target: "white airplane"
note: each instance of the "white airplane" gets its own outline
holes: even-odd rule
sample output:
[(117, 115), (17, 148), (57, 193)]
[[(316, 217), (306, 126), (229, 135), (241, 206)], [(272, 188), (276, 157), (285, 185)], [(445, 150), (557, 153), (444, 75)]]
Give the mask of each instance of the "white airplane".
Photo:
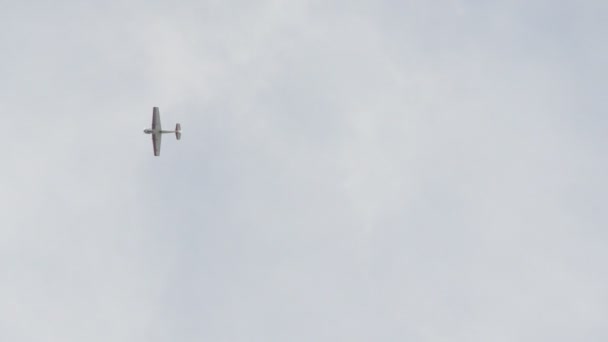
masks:
[(177, 123), (174, 131), (168, 131), (162, 130), (161, 125), (159, 109), (158, 107), (153, 107), (152, 128), (145, 129), (144, 132), (146, 134), (151, 134), (153, 143), (154, 155), (159, 156), (160, 155), (161, 141), (162, 134), (171, 133), (175, 133), (177, 141), (181, 139), (181, 124)]

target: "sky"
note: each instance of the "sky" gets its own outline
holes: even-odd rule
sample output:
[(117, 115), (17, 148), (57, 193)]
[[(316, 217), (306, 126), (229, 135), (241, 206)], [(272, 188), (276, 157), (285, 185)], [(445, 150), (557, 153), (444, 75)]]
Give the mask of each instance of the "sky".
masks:
[[(1, 0), (0, 113), (4, 127), (0, 190), (0, 340), (13, 341), (568, 341), (606, 341), (608, 309), (608, 214), (604, 209), (608, 187), (606, 90), (608, 50), (605, 0), (480, 2), (472, 0), (402, 1), (243, 0), (58, 2)], [(164, 127), (182, 123), (182, 141), (164, 136), (161, 157), (154, 157), (150, 138), (141, 131), (150, 125), (152, 106), (159, 106)]]

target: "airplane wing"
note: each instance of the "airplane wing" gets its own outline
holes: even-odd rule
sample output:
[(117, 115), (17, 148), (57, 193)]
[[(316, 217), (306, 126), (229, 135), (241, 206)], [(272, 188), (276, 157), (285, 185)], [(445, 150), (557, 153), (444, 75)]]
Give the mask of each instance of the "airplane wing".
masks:
[(161, 125), (159, 109), (158, 107), (153, 107), (153, 115), (152, 126), (152, 130), (161, 130)]
[(162, 134), (160, 132), (158, 133), (153, 133), (152, 136), (153, 145), (154, 153), (155, 156), (159, 156), (160, 155), (161, 141)]

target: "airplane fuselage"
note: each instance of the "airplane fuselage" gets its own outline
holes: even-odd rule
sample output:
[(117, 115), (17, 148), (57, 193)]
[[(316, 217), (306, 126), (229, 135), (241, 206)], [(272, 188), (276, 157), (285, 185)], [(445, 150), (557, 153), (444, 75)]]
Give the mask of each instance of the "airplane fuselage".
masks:
[(175, 133), (179, 131), (173, 130), (155, 130), (148, 128), (149, 129), (145, 129), (144, 132), (146, 134), (158, 134), (158, 133), (162, 134)]

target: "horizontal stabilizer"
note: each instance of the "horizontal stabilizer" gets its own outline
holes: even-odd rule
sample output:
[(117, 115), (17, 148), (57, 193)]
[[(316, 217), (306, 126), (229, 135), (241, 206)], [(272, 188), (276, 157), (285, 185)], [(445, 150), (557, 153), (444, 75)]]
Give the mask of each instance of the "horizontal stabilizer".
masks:
[(175, 129), (176, 139), (179, 140), (181, 139), (181, 125), (178, 123), (177, 122)]

